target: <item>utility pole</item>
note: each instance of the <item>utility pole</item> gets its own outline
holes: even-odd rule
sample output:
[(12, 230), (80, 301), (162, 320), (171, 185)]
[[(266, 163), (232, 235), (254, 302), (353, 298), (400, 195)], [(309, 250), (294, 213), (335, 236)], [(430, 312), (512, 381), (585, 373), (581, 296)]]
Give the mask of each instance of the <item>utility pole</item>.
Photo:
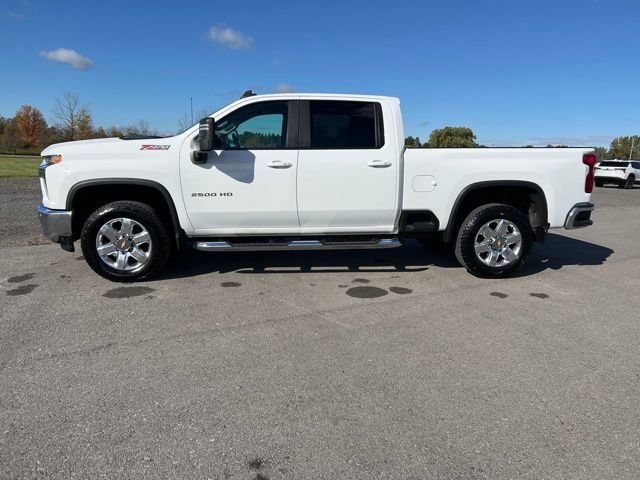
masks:
[(634, 147), (635, 137), (632, 137), (631, 152), (630, 150), (629, 160), (633, 159), (632, 158), (632, 155)]
[(191, 96), (190, 99), (190, 103), (191, 121), (191, 125), (195, 124), (194, 123), (193, 114), (193, 100)]

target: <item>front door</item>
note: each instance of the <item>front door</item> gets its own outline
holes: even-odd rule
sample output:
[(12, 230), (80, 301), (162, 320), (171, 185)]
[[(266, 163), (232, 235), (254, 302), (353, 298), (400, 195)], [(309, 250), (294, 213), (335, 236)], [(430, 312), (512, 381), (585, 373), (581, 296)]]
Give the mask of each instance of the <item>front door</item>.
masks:
[[(216, 149), (208, 154), (208, 158), (205, 164), (193, 164), (190, 160), (190, 152), (183, 152), (181, 163), (181, 177), (184, 199), (189, 218), (197, 235), (218, 234), (259, 234), (299, 228), (296, 200), (297, 148), (288, 146), (293, 144), (291, 137), (297, 130), (288, 126), (293, 120), (290, 113), (296, 106), (295, 102), (281, 101), (265, 101), (242, 106), (221, 118), (216, 118)], [(185, 149), (191, 149), (190, 142), (185, 142)]]
[(301, 229), (307, 232), (343, 232), (348, 231), (375, 232), (391, 232), (394, 228), (398, 206), (398, 182), (399, 168), (389, 110), (385, 111), (384, 106), (377, 102), (309, 100), (300, 102), (300, 151), (298, 159), (298, 211)]

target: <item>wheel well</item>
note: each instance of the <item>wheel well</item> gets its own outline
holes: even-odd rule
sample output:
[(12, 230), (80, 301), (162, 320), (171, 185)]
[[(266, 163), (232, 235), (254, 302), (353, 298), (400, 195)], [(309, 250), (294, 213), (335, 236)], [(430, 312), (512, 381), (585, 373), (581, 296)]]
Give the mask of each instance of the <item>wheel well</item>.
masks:
[(547, 221), (547, 206), (545, 194), (538, 185), (527, 182), (505, 183), (496, 183), (488, 182), (470, 186), (460, 194), (453, 207), (450, 220), (444, 235), (445, 241), (451, 241), (456, 237), (459, 227), (470, 212), (479, 206), (491, 203), (502, 203), (515, 207), (526, 215), (536, 235), (536, 240), (543, 241), (548, 226)]
[(180, 240), (182, 233), (180, 228), (176, 210), (170, 195), (163, 187), (153, 182), (145, 183), (117, 182), (80, 184), (70, 191), (67, 200), (67, 209), (72, 210), (72, 236), (74, 240), (78, 239), (83, 226), (87, 218), (98, 208), (111, 202), (124, 200), (137, 201), (151, 206), (161, 218), (169, 226), (176, 239), (176, 247), (180, 246)]

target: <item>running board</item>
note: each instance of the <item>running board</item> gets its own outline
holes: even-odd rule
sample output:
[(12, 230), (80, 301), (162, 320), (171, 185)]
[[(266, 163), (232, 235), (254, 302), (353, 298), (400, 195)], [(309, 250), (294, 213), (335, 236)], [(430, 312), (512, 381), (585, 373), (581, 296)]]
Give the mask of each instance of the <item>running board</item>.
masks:
[(334, 250), (357, 249), (375, 249), (400, 247), (403, 244), (396, 238), (391, 238), (372, 241), (366, 241), (324, 242), (316, 240), (298, 240), (285, 242), (271, 243), (243, 243), (235, 244), (224, 241), (201, 241), (193, 243), (193, 248), (200, 251), (275, 251), (298, 250), (318, 250), (329, 249)]

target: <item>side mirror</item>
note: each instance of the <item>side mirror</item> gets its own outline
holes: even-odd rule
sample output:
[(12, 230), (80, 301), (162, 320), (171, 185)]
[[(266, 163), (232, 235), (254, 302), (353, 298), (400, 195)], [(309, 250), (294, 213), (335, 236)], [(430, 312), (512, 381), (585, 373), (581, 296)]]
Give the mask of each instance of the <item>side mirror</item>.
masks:
[(215, 121), (212, 117), (207, 117), (200, 120), (199, 125), (199, 150), (203, 152), (208, 152), (214, 149)]
[(201, 164), (206, 163), (208, 156), (207, 152), (214, 150), (215, 120), (209, 116), (200, 120), (199, 124), (198, 145), (198, 149), (192, 152), (192, 162), (195, 164)]

